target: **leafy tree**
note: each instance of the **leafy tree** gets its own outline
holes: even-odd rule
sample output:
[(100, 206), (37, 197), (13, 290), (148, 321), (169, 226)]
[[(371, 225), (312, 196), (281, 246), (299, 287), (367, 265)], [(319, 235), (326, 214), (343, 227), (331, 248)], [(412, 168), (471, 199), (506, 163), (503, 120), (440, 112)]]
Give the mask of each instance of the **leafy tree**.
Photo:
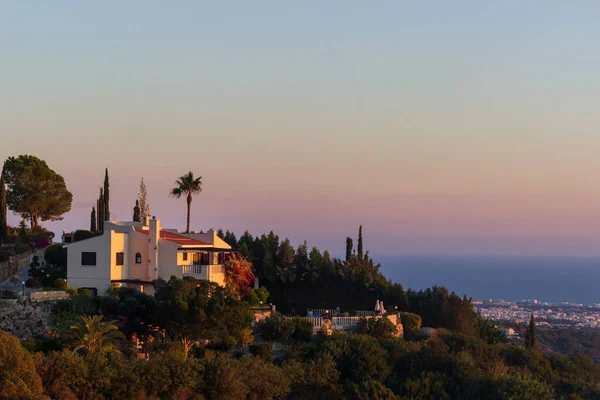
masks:
[(478, 320), (479, 337), (484, 340), (490, 344), (505, 343), (509, 342), (503, 330), (498, 329), (492, 321), (480, 317)]
[(141, 222), (141, 213), (139, 204), (139, 200), (136, 200), (136, 203), (133, 210), (133, 219), (131, 219), (135, 222)]
[(39, 220), (46, 221), (52, 221), (61, 220), (63, 215), (71, 209), (72, 195), (67, 189), (63, 177), (48, 167), (47, 163), (34, 156), (23, 155), (16, 157), (10, 157), (5, 161), (2, 173), (7, 187), (6, 196), (8, 208), (31, 222), (31, 228), (38, 228)]
[(0, 247), (4, 243), (8, 236), (7, 215), (6, 190), (3, 174), (0, 173)]
[(109, 203), (110, 197), (109, 178), (108, 174), (108, 170), (106, 167), (105, 171), (104, 186), (103, 184), (104, 189), (103, 202), (104, 206), (103, 211), (104, 220), (106, 221), (110, 221), (110, 207)]
[(317, 354), (330, 355), (336, 362), (338, 371), (340, 372), (340, 381), (344, 383), (349, 381), (358, 382), (365, 380), (375, 379), (385, 381), (390, 372), (390, 368), (386, 361), (386, 354), (384, 350), (375, 338), (366, 335), (339, 333), (334, 332), (332, 335), (323, 337), (317, 342)]
[(292, 334), (292, 338), (297, 341), (304, 342), (310, 342), (312, 338), (313, 334), (313, 325), (311, 321), (307, 318), (299, 317), (293, 317), (294, 328), (294, 332)]
[(192, 200), (192, 195), (200, 193), (202, 190), (202, 184), (201, 177), (195, 178), (191, 171), (176, 180), (176, 187), (171, 190), (170, 194), (175, 197), (179, 199), (182, 195), (186, 197), (187, 209), (187, 220), (186, 233), (190, 233), (190, 212)]
[(238, 339), (241, 344), (242, 344), (242, 348), (244, 348), (250, 343), (251, 343), (254, 338), (253, 337), (251, 328), (244, 328), (239, 331), (238, 335)]
[(36, 371), (34, 359), (29, 352), (22, 347), (18, 339), (0, 330), (0, 399), (23, 399), (23, 400), (42, 397), (43, 391), (41, 379)]
[(73, 236), (73, 242), (81, 241), (84, 240), (92, 238), (96, 236), (93, 231), (81, 230), (76, 230)]
[(377, 339), (386, 339), (391, 338), (396, 336), (398, 330), (397, 326), (392, 323), (387, 317), (383, 317), (379, 318), (362, 318), (357, 328), (357, 333), (366, 334), (376, 338)]
[(531, 314), (530, 321), (526, 330), (525, 337), (525, 347), (530, 349), (537, 350), (538, 348), (538, 343), (536, 333), (536, 328), (533, 314)]
[(55, 244), (57, 245), (52, 245), (47, 248), (44, 253), (44, 259), (47, 264), (57, 266), (67, 266), (67, 250), (64, 246), (60, 244)]
[(124, 339), (124, 335), (118, 331), (118, 327), (115, 325), (116, 321), (103, 321), (103, 317), (96, 315), (88, 316), (82, 315), (76, 322), (76, 324), (71, 326), (70, 329), (75, 341), (75, 351), (82, 350), (89, 354), (100, 353), (113, 350), (116, 339)]
[(406, 312), (401, 312), (401, 322), (403, 326), (404, 338), (407, 340), (418, 340), (420, 336), (421, 321), (421, 317), (418, 315)]
[(262, 358), (264, 361), (271, 362), (272, 360), (272, 343), (267, 342), (267, 343), (254, 344), (249, 346), (250, 353), (256, 357)]
[(97, 229), (96, 225), (97, 223), (97, 219), (95, 206), (94, 208), (93, 206), (90, 217), (91, 218), (90, 223), (90, 230), (91, 232), (95, 232)]

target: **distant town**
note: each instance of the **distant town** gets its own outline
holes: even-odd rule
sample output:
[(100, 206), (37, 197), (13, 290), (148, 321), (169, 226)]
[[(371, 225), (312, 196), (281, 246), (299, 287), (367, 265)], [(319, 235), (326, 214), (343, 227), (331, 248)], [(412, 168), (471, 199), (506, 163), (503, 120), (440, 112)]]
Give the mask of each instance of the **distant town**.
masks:
[[(545, 327), (557, 329), (571, 329), (600, 328), (600, 303), (588, 305), (567, 302), (551, 303), (532, 299), (513, 302), (499, 299), (497, 300), (488, 299), (483, 301), (473, 301), (474, 308), (485, 318), (498, 322), (499, 324), (509, 326), (513, 324), (518, 325), (527, 323), (532, 313), (533, 314), (537, 325), (541, 327)], [(509, 335), (514, 334), (510, 328), (506, 330)]]

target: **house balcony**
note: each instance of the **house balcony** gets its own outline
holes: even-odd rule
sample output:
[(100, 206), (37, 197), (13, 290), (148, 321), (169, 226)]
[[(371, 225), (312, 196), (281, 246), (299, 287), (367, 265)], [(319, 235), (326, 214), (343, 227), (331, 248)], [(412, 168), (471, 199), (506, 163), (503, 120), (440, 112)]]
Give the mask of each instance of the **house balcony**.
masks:
[(184, 265), (180, 266), (182, 276), (189, 276), (193, 277), (197, 279), (206, 279), (207, 265), (202, 265), (195, 264), (191, 265)]
[(202, 280), (206, 280), (214, 282), (220, 285), (224, 284), (224, 264), (206, 265), (193, 264), (191, 265), (181, 265), (180, 268), (182, 277), (189, 276), (196, 278), (194, 279)]

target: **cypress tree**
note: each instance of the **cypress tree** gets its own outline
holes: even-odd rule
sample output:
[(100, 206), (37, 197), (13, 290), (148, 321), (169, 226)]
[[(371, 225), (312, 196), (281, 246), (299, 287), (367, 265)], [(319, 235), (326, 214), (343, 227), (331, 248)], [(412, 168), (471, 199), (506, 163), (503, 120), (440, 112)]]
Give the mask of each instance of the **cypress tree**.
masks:
[(6, 191), (3, 174), (0, 174), (0, 245), (3, 244), (8, 235), (7, 222), (7, 210), (6, 195)]
[(133, 210), (133, 221), (136, 222), (141, 222), (140, 208), (139, 204), (139, 200), (136, 200), (136, 202), (135, 206)]
[(98, 231), (101, 231), (101, 227), (102, 225), (100, 219), (100, 196), (99, 196), (96, 203), (96, 226)]
[(349, 261), (352, 255), (353, 245), (353, 243), (352, 238), (348, 237), (347, 236), (346, 243), (346, 261)]
[(536, 350), (538, 349), (538, 346), (536, 332), (536, 328), (533, 314), (531, 314), (530, 322), (529, 323), (525, 333), (525, 347), (528, 348)]
[(105, 205), (104, 198), (103, 189), (100, 189), (100, 194), (98, 204), (99, 202), (99, 207), (98, 211), (99, 217), (99, 223), (98, 230), (103, 233), (104, 232), (103, 230), (105, 218)]
[(96, 226), (97, 220), (96, 211), (95, 207), (93, 207), (91, 212), (90, 229), (91, 232), (95, 232), (96, 230)]
[(103, 213), (104, 217), (104, 220), (109, 221), (110, 221), (110, 217), (109, 198), (109, 183), (108, 170), (106, 167), (105, 171), (104, 188), (104, 195), (103, 199), (104, 207)]
[(362, 225), (360, 225), (359, 230), (359, 234), (357, 248), (358, 256), (359, 260), (362, 260), (363, 258), (363, 244), (362, 229)]

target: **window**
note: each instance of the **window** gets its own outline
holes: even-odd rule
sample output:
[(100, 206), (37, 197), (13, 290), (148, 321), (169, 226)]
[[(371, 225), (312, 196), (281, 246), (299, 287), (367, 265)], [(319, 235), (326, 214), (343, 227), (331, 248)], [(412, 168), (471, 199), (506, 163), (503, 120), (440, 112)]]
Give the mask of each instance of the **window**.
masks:
[(123, 252), (120, 252), (116, 253), (116, 264), (117, 266), (121, 266), (124, 265), (124, 254)]
[(135, 263), (137, 264), (141, 264), (142, 260), (141, 254), (138, 252), (137, 254), (136, 252), (135, 259)]
[(183, 261), (187, 261), (188, 259), (188, 253), (184, 252), (183, 255)]
[(207, 253), (201, 253), (200, 262), (201, 265), (209, 265), (209, 254)]
[(81, 255), (81, 265), (88, 266), (95, 266), (96, 264), (96, 252), (82, 252)]

